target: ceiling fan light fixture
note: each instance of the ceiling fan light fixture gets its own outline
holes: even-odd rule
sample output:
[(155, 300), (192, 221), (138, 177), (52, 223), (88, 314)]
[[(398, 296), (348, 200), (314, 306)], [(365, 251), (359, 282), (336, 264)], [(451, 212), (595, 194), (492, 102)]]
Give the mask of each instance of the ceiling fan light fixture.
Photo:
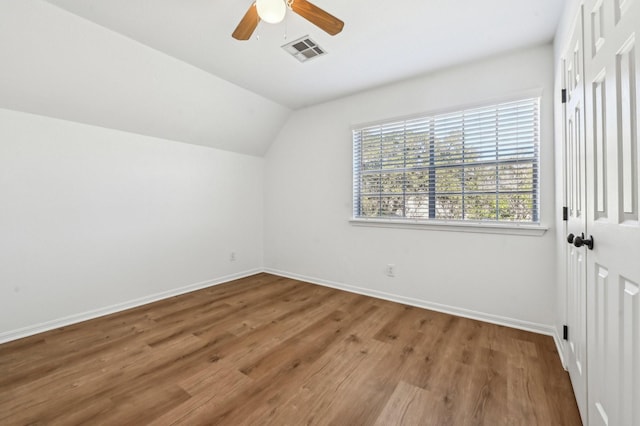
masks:
[(260, 19), (268, 23), (273, 23), (273, 24), (281, 22), (284, 18), (286, 13), (286, 5), (284, 0), (256, 0), (256, 6), (258, 15)]

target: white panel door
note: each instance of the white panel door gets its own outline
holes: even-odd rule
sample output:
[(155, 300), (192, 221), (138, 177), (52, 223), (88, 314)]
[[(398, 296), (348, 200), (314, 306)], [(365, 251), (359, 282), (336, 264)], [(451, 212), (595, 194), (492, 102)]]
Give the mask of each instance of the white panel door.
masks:
[(572, 27), (572, 35), (563, 55), (566, 100), (564, 114), (564, 155), (566, 180), (565, 187), (565, 195), (568, 206), (568, 220), (567, 224), (568, 242), (565, 246), (566, 251), (567, 291), (567, 324), (569, 328), (567, 350), (567, 366), (580, 412), (584, 423), (586, 424), (587, 402), (587, 349), (586, 294), (586, 262), (584, 250), (573, 245), (574, 236), (581, 236), (586, 226), (585, 175), (584, 109), (583, 48), (582, 9), (579, 10)]
[(588, 0), (585, 6), (585, 27), (586, 145), (587, 161), (586, 165), (587, 237), (593, 236), (593, 250), (581, 246), (587, 257), (588, 369), (588, 425), (640, 426), (640, 182), (639, 178), (640, 154), (638, 147), (639, 128), (640, 68), (640, 0)]

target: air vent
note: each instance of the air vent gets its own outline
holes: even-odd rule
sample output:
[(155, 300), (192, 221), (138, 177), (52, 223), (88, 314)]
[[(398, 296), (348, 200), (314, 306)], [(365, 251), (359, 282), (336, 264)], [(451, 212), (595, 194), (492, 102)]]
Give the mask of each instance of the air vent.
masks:
[(285, 50), (301, 62), (304, 62), (316, 57), (324, 55), (328, 52), (321, 48), (313, 41), (307, 36), (301, 38), (282, 46)]

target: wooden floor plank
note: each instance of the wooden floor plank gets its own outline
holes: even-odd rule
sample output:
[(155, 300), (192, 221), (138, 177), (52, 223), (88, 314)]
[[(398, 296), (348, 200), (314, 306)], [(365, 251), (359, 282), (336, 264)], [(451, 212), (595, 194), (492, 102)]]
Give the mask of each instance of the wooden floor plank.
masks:
[(433, 415), (437, 410), (435, 403), (438, 399), (428, 391), (419, 387), (411, 385), (403, 381), (400, 381), (376, 421), (375, 426), (402, 425), (436, 424)]
[(567, 373), (563, 370), (552, 337), (461, 318), (263, 273), (0, 345), (0, 425), (51, 424), (124, 424), (323, 425), (419, 425), (580, 425), (580, 420)]
[(207, 371), (201, 372), (185, 380), (179, 384), (194, 397), (184, 403), (177, 406), (151, 423), (153, 425), (162, 426), (172, 424), (185, 424), (190, 425), (207, 423), (212, 413), (216, 411), (221, 404), (247, 391), (253, 384), (253, 380), (241, 373), (231, 364), (222, 360)]

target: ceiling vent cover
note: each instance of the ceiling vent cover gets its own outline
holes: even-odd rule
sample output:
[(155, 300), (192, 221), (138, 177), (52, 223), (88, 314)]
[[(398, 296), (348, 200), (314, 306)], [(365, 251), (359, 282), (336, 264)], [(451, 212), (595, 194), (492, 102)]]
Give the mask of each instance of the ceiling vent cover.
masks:
[(313, 58), (326, 54), (327, 52), (321, 48), (307, 36), (302, 37), (281, 47), (301, 62), (305, 62)]

